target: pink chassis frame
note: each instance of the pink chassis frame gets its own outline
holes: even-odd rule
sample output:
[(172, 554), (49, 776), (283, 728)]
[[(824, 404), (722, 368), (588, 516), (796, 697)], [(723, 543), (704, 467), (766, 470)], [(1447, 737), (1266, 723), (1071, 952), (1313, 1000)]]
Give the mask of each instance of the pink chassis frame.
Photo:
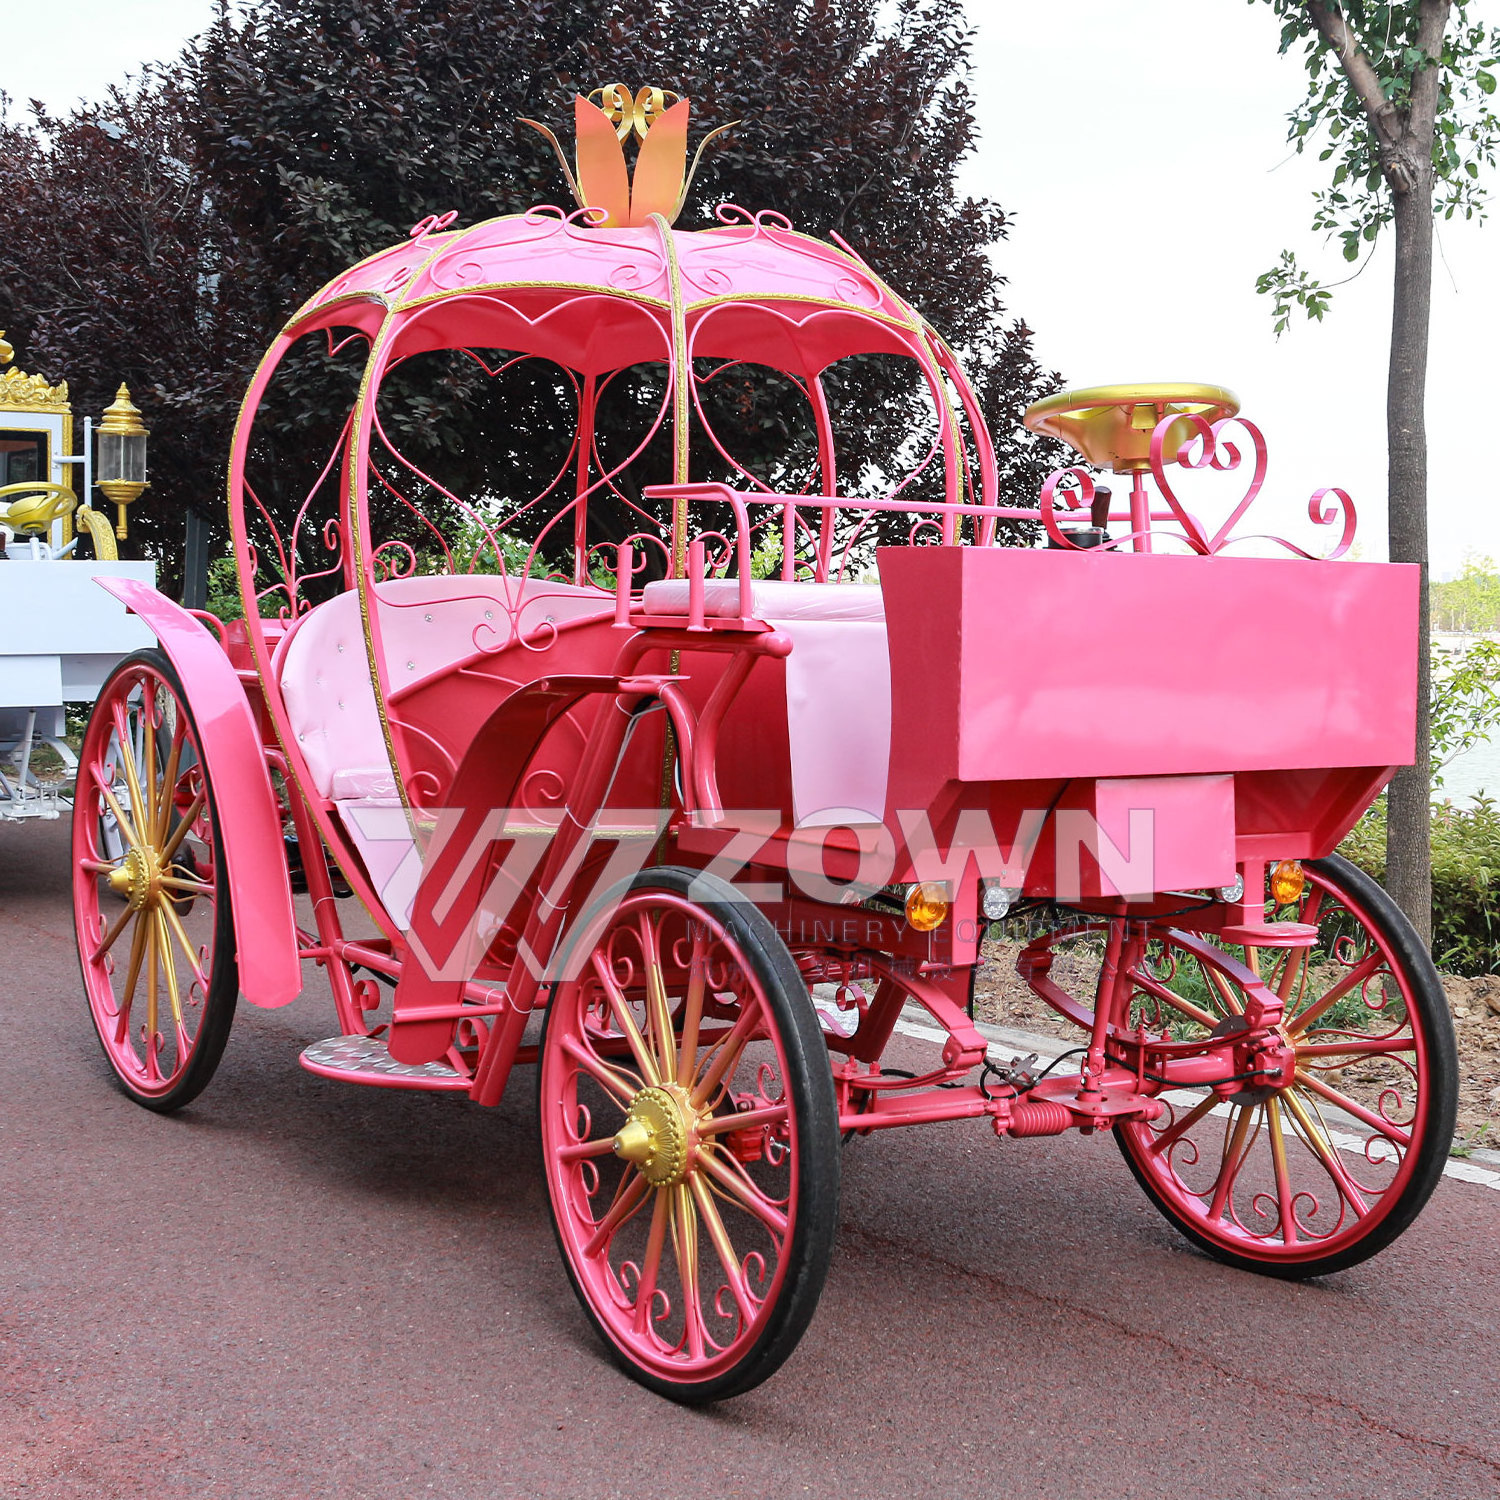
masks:
[[(892, 916), (795, 899), (765, 907), (802, 960), (807, 979), (849, 986), (873, 982), (875, 992), (852, 1037), (832, 1036), (842, 1129), (862, 1131), (961, 1118), (989, 1118), (996, 1132), (1023, 1137), (1155, 1118), (1159, 1105), (1141, 1081), (1147, 1070), (1183, 1089), (1251, 1069), (1270, 1075), (1294, 1065), (1268, 1038), (1282, 1014), (1282, 1000), (1253, 973), (1222, 953), (1211, 959), (1247, 995), (1245, 1031), (1212, 1049), (1193, 1044), (1178, 1058), (1158, 1039), (1132, 1035), (1124, 1021), (1133, 990), (1123, 949), (1140, 946), (1158, 913), (1174, 909), (1171, 897), (1144, 903), (1099, 899), (1079, 906), (1134, 919), (1115, 924), (1091, 1018), (1035, 970), (1026, 977), (1061, 1012), (1092, 1025), (1087, 1056), (1080, 1073), (1047, 1080), (1021, 1097), (982, 1083), (954, 1086), (984, 1060), (987, 1045), (962, 1009), (964, 966), (954, 966), (951, 934), (920, 935)], [(264, 797), (224, 798), (235, 810), (225, 822), (226, 863), (233, 862), (237, 908), (248, 916), (238, 940), (252, 944), (261, 961), (246, 969), (246, 997), (259, 1005), (284, 1003), (297, 993), (255, 981), (278, 971), (264, 960), (279, 953), (317, 961), (329, 973), (340, 1023), (346, 1035), (364, 1035), (373, 988), (351, 972), (356, 965), (407, 982), (402, 960), (386, 945), (344, 937), (328, 864), (316, 856), (318, 831), (305, 798), (289, 795), (288, 810), (306, 855), (304, 865), (318, 932), (295, 931), (295, 950), (287, 944), (290, 901), (279, 836), (254, 810), (274, 807), (267, 779)], [(679, 727), (689, 786), (704, 784), (700, 757), (713, 746), (670, 678), (634, 670), (651, 649), (784, 655), (786, 639), (755, 620), (716, 620), (708, 642), (680, 621), (654, 625), (638, 614), (609, 678), (546, 678), (505, 704), (482, 733), (469, 764), (488, 767), (507, 761), (516, 775), (561, 704), (593, 694), (629, 709), (659, 700)], [(498, 1103), (514, 1062), (534, 1060), (534, 1050), (520, 1046), (527, 1019), (546, 1000), (541, 976), (521, 966), (498, 1001), (492, 984), (455, 980), (447, 997), (424, 993), (396, 1011), (394, 1033), (452, 1035), (455, 1023), (495, 1019), (466, 1089), (478, 1103)], [(914, 1080), (881, 1075), (878, 1063), (907, 999), (916, 1000), (948, 1035), (940, 1067)], [(124, 600), (152, 623), (178, 670), (194, 672), (196, 689), (223, 669), (204, 670), (203, 649), (217, 651), (199, 623), (148, 589)], [(254, 674), (242, 668), (235, 686), (200, 697), (223, 708), (205, 720), (205, 755), (243, 770), (250, 745), (245, 688), (253, 690)], [(579, 769), (573, 806), (598, 810), (630, 719), (608, 712)], [(546, 889), (574, 855), (591, 819), (577, 816), (562, 824), (537, 882)], [(525, 938), (535, 952), (551, 951), (569, 913), (561, 903), (529, 912)], [(469, 841), (462, 823), (431, 870), (434, 888), (444, 888)], [(1311, 941), (1311, 934), (1284, 923), (1263, 926), (1253, 940), (1268, 949)], [(689, 802), (689, 821), (711, 845), (715, 810)], [(287, 771), (282, 753), (267, 745), (256, 769)], [(489, 803), (457, 801), (466, 822), (483, 822)], [(456, 902), (461, 913), (488, 873), (480, 866)], [(468, 1069), (469, 1059), (445, 1046), (449, 1061)], [(1224, 922), (1221, 912), (1200, 925), (1210, 933)]]
[[(668, 371), (675, 482), (652, 491), (673, 507), (667, 559), (689, 587), (686, 614), (653, 616), (644, 608), (634, 539), (617, 546), (607, 622), (614, 648), (578, 670), (567, 663), (488, 704), (445, 792), (462, 821), (444, 851), (460, 850), (491, 808), (512, 806), (529, 759), (564, 713), (592, 709), (592, 725), (567, 791), (566, 814), (536, 877), (550, 891), (603, 809), (634, 710), (660, 705), (672, 727), (684, 791), (670, 831), (681, 861), (704, 864), (726, 845), (720, 784), (721, 730), (759, 663), (784, 660), (792, 642), (755, 613), (749, 566), (758, 506), (781, 526), (783, 580), (833, 581), (840, 517), (858, 534), (882, 510), (916, 518), (912, 536), (938, 545), (882, 551), (894, 704), (889, 813), (918, 808), (943, 830), (967, 809), (987, 808), (1001, 827), (1031, 806), (1105, 816), (1110, 797), (1130, 780), (1235, 780), (1231, 824), (1206, 851), (1189, 830), (1173, 856), (1198, 887), (1244, 875), (1246, 899), (1178, 923), (1265, 948), (1311, 943), (1307, 929), (1266, 925), (1257, 893), (1268, 858), (1325, 854), (1408, 754), (1415, 670), (1402, 625), (1415, 604), (1412, 570), (1217, 557), (1264, 480), (1264, 444), (1248, 423), (1256, 476), (1227, 522), (1212, 533), (1178, 497), (1166, 467), (1237, 469), (1242, 458), (1226, 423), (1198, 426), (1177, 454), (1153, 442), (1152, 473), (1165, 508), (1154, 510), (1139, 479), (1127, 512), (1129, 557), (1078, 552), (1065, 523), (1092, 500), (1092, 479), (1080, 469), (1051, 477), (1039, 514), (1055, 551), (1027, 552), (992, 546), (1001, 519), (1039, 519), (1037, 509), (998, 505), (994, 452), (965, 378), (946, 346), (845, 247), (818, 246), (765, 216), (692, 237), (655, 226), (608, 235), (538, 215), (458, 234), (423, 232), (343, 276), (299, 312), (251, 381), (231, 457), (231, 514), (247, 620), (218, 653), (197, 622), (154, 596), (126, 600), (151, 622), (186, 683), (227, 805), (226, 858), (250, 1000), (269, 1005), (291, 999), (298, 960), (311, 957), (328, 972), (342, 1032), (365, 1036), (377, 995), (357, 967), (398, 980), (391, 1055), (414, 1062), (445, 1056), (475, 1101), (497, 1103), (547, 988), (529, 968), (442, 981), (407, 959), (411, 942), (385, 910), (328, 799), (318, 794), (290, 727), (277, 669), (307, 605), (297, 592), (295, 527), (281, 620), (262, 616), (245, 465), (251, 425), (280, 359), (303, 333), (353, 326), (372, 344), (340, 469), (341, 516), (329, 525), (344, 587), (359, 593), (392, 767), (408, 800), (403, 720), (384, 678), (379, 611), (369, 606), (383, 566), (370, 526), (371, 455), (383, 440), (374, 395), (402, 348), (444, 347), (440, 319), (458, 305), (516, 323), (519, 286), (548, 292), (547, 311), (525, 313), (528, 328), (602, 317), (621, 297), (558, 270), (505, 275), (516, 255), (546, 252), (560, 264), (605, 243), (641, 262), (627, 310)], [(1127, 904), (1102, 874), (1079, 910), (1129, 918), (1113, 928), (1084, 1068), (1026, 1093), (959, 1083), (984, 1057), (984, 1043), (962, 1009), (976, 952), (977, 875), (971, 868), (956, 884), (952, 921), (930, 937), (864, 911), (850, 934), (848, 908), (793, 898), (766, 906), (812, 982), (875, 987), (855, 1035), (830, 1038), (844, 1129), (866, 1130), (940, 1119), (988, 1117), (998, 1132), (1027, 1136), (1156, 1116), (1146, 1070), (1186, 1087), (1255, 1067), (1267, 1075), (1288, 1064), (1268, 1041), (1282, 1003), (1248, 970), (1232, 976), (1249, 997), (1247, 1033), (1183, 1059), (1124, 1030), (1129, 946), (1181, 900), (1161, 895)], [(818, 436), (820, 492), (790, 495), (688, 483), (685, 434), (694, 417), (733, 464), (706, 423), (692, 359), (725, 356), (714, 330), (752, 306), (766, 326), (851, 351), (854, 326), (916, 360), (933, 399), (938, 433), (919, 470), (941, 453), (943, 501), (839, 497), (832, 426), (815, 367), (801, 368)], [(1110, 624), (1119, 710), (1091, 721), (1086, 754), (1069, 738), (1102, 683), (1058, 700), (1059, 665), (1035, 649), (1007, 662), (1006, 686), (1025, 744), (993, 718), (983, 653), (1084, 608)], [(1249, 746), (1232, 723), (1202, 726), (1173, 751), (1154, 727), (1192, 703), (1206, 671), (1272, 699), (1269, 733)], [(877, 1063), (907, 998), (918, 1001), (948, 1035), (941, 1069), (917, 1081), (881, 1076)], [(606, 371), (582, 369), (573, 500), (574, 586), (585, 586), (593, 565), (583, 507), (614, 471), (591, 481), (593, 406)], [(692, 298), (682, 284), (714, 290), (712, 258), (725, 248), (807, 278), (808, 290), (778, 304), (770, 293)], [(1266, 610), (1312, 610), (1328, 649), (1293, 664), (1259, 666)], [(303, 855), (316, 932), (295, 928), (269, 770), (278, 771)], [(570, 896), (532, 906), (518, 939), (528, 952), (552, 953), (571, 915)], [(444, 937), (432, 897), (458, 870), (446, 852), (425, 869), (410, 932), (425, 942)], [(384, 936), (354, 941), (342, 932), (325, 846)], [(1338, 491), (1313, 496), (1313, 522), (1345, 522), (1339, 553), (1349, 546), (1353, 510)], [(712, 502), (732, 510), (735, 534), (690, 531), (692, 506)], [(834, 835), (823, 851), (832, 876), (858, 863), (857, 837)], [(738, 577), (738, 613), (709, 615), (708, 582)], [(1184, 635), (1198, 610), (1218, 610), (1212, 657)], [(756, 856), (762, 868), (786, 868), (787, 828)], [(1191, 555), (1153, 553), (1156, 522)], [(1333, 669), (1344, 689), (1327, 711), (1313, 711)], [(478, 898), (479, 868), (454, 907), (465, 918)], [(1025, 888), (1046, 895), (1054, 878), (1043, 862)], [(901, 843), (893, 878), (920, 873)], [(680, 662), (706, 668), (696, 694)]]

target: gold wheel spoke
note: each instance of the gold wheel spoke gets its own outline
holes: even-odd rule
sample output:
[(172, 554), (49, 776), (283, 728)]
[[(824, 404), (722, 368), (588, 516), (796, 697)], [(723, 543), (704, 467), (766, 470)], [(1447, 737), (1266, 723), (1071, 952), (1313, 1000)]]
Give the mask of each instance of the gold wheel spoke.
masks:
[(1284, 1009), (1290, 1002), (1293, 989), (1298, 987), (1298, 981), (1306, 975), (1310, 950), (1306, 948), (1287, 949), (1276, 975), (1272, 988), (1282, 1001)]
[(1289, 1113), (1302, 1138), (1322, 1164), (1343, 1198), (1359, 1217), (1363, 1217), (1368, 1211), (1368, 1206), (1359, 1190), (1338, 1158), (1336, 1150), (1323, 1131), (1294, 1091), (1288, 1091), (1283, 1097)]
[(1293, 1209), (1294, 1205), (1287, 1160), (1279, 1100), (1276, 1095), (1272, 1095), (1265, 1104), (1278, 1201), (1279, 1219), (1284, 1245), (1296, 1244), (1298, 1238)]
[[(147, 817), (147, 806), (141, 790), (135, 759), (133, 739), (128, 732), (126, 715), (117, 702), (111, 707), (121, 750), (121, 767), (124, 772), (131, 800), (132, 813), (138, 820)], [(149, 821), (141, 821), (136, 826), (142, 829), (149, 828)], [(137, 842), (143, 842), (138, 836)]]
[(148, 693), (143, 690), (142, 718), (143, 724), (143, 744), (142, 771), (146, 778), (143, 823), (145, 829), (152, 832), (152, 842), (160, 842), (154, 831), (157, 827), (160, 805), (160, 789), (157, 784), (156, 769), (156, 735), (155, 724), (156, 690), (154, 685)]
[(673, 1246), (678, 1265), (680, 1287), (683, 1299), (684, 1331), (690, 1357), (701, 1358), (704, 1352), (704, 1333), (700, 1300), (698, 1269), (698, 1240), (697, 1219), (689, 1191), (685, 1184), (679, 1183), (671, 1188)]
[(184, 736), (184, 729), (179, 717), (178, 729), (174, 734), (162, 780), (162, 793), (159, 804), (154, 837), (156, 843), (162, 844), (167, 836), (174, 799), (174, 789), (180, 765), (180, 754)]
[(1403, 1148), (1408, 1148), (1411, 1143), (1410, 1133), (1348, 1097), (1312, 1074), (1298, 1067), (1296, 1074), (1297, 1084), (1324, 1099)]
[(628, 1166), (617, 1187), (613, 1201), (604, 1216), (598, 1222), (584, 1248), (584, 1255), (591, 1259), (600, 1253), (620, 1227), (629, 1220), (644, 1202), (650, 1187), (643, 1175), (634, 1166)]
[(789, 1225), (786, 1216), (769, 1201), (749, 1179), (736, 1169), (729, 1166), (715, 1150), (701, 1149), (697, 1165), (716, 1182), (732, 1200), (762, 1222), (771, 1232), (779, 1248), (783, 1242)]
[(161, 848), (159, 858), (163, 865), (170, 864), (176, 852), (205, 805), (205, 792), (200, 789), (176, 827)]
[(1214, 1095), (1209, 1094), (1184, 1115), (1154, 1139), (1148, 1148), (1152, 1155), (1160, 1155), (1166, 1151), (1199, 1120), (1211, 1111), (1218, 1102)]
[[(1310, 967), (1311, 947), (1287, 950), (1287, 957), (1278, 978), (1275, 988), (1285, 1007), (1290, 1004), (1294, 987), (1301, 995)], [(1310, 891), (1298, 917), (1299, 921), (1308, 926), (1317, 926), (1325, 892), (1315, 885)]]
[(649, 1086), (660, 1085), (661, 1077), (656, 1064), (631, 1012), (625, 995), (596, 952), (591, 957), (591, 963), (608, 998), (611, 1010), (629, 1045), (637, 1065)]
[(649, 1030), (655, 1034), (655, 1055), (660, 1080), (672, 1079), (677, 1073), (677, 1064), (671, 1016), (660, 959), (659, 929), (651, 922), (649, 913), (641, 912), (638, 923), (647, 991), (646, 1017)]
[(627, 1108), (641, 1088), (639, 1081), (615, 1070), (570, 1037), (563, 1040), (563, 1050), (570, 1057), (618, 1102), (623, 1108)]
[(90, 963), (96, 963), (110, 949), (132, 917), (137, 913), (128, 904), (107, 930), (90, 956)]
[(85, 857), (79, 860), (79, 867), (91, 874), (107, 876), (115, 872), (120, 866), (121, 861), (117, 860), (108, 862)]
[(695, 932), (685, 1001), (681, 1039), (679, 1044), (676, 1081), (682, 1087), (689, 1088), (697, 1063), (697, 1056), (706, 988), (706, 943), (703, 933)]
[(215, 887), (199, 879), (163, 875), (158, 877), (158, 884), (169, 890), (183, 894), (213, 898), (215, 894)]
[(749, 1327), (755, 1318), (756, 1307), (736, 1257), (729, 1235), (702, 1174), (695, 1172), (690, 1177), (690, 1186), (698, 1214), (706, 1227), (744, 1322), (745, 1329)]
[(1279, 987), (1288, 974), (1295, 967), (1292, 961), (1296, 955), (1304, 950), (1289, 948), (1285, 949), (1272, 950), (1272, 962), (1270, 974), (1261, 973), (1260, 977), (1263, 984), (1274, 993), (1280, 994)]
[(651, 1318), (651, 1306), (657, 1288), (662, 1253), (671, 1212), (669, 1189), (660, 1188), (656, 1191), (648, 1237), (640, 1271), (634, 1321), (634, 1330), (638, 1336), (649, 1331)]
[(1238, 1105), (1238, 1112), (1229, 1131), (1219, 1172), (1216, 1178), (1209, 1208), (1209, 1219), (1215, 1223), (1223, 1218), (1237, 1176), (1254, 1142), (1253, 1135), (1247, 1143), (1246, 1138), (1254, 1113), (1252, 1106)]
[(748, 1001), (743, 1004), (741, 1015), (716, 1049), (707, 1055), (707, 1066), (702, 1077), (691, 1093), (690, 1102), (693, 1108), (702, 1109), (723, 1080), (732, 1072), (759, 1023), (758, 1002)]
[(158, 908), (165, 926), (175, 937), (188, 963), (194, 978), (200, 987), (206, 1002), (209, 987), (208, 980), (200, 965), (200, 957), (195, 951), (178, 914), (169, 902), (164, 902)]
[(1362, 985), (1382, 962), (1382, 956), (1378, 951), (1374, 951), (1358, 964), (1326, 993), (1289, 1021), (1286, 1028), (1289, 1036), (1294, 1037), (1301, 1034), (1310, 1026), (1329, 1008), (1358, 985)]
[(111, 790), (105, 783), (98, 767), (93, 769), (95, 782), (109, 809), (115, 818), (122, 837), (128, 846), (135, 848), (141, 847), (142, 841)]
[[(177, 1034), (178, 1050), (178, 1065), (183, 1061), (183, 1053), (189, 1041), (176, 968), (171, 949), (171, 937), (166, 916), (162, 908), (158, 907), (155, 913), (163, 974), (166, 984), (169, 1004)], [(193, 972), (198, 973), (195, 963)]]
[(127, 970), (118, 1007), (114, 1043), (118, 1046), (124, 1042), (128, 1034), (130, 1014), (135, 992), (146, 951), (147, 926), (143, 920), (138, 920), (133, 934)]
[(143, 915), (143, 924), (146, 930), (147, 956), (147, 1017), (144, 1042), (146, 1070), (149, 1076), (160, 1077), (155, 1044), (159, 1020), (159, 950), (157, 925), (154, 920), (146, 920)]
[[(1237, 999), (1226, 978), (1199, 956), (1195, 955), (1196, 962), (1207, 984), (1218, 996), (1226, 1011), (1234, 1015), (1242, 1014), (1243, 1008)], [(1254, 973), (1256, 965), (1247, 963)], [(1247, 949), (1247, 956), (1253, 950)]]

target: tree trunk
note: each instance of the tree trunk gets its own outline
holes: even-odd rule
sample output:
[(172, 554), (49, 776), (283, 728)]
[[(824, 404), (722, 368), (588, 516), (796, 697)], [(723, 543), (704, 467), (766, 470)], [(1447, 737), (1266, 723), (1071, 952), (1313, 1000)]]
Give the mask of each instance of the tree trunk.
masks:
[(1394, 192), (1395, 264), (1392, 331), (1387, 396), (1388, 452), (1388, 532), (1390, 560), (1420, 566), (1420, 610), (1418, 626), (1418, 686), (1415, 764), (1398, 770), (1388, 793), (1386, 887), (1429, 947), (1432, 934), (1430, 718), (1430, 647), (1425, 400), (1429, 340), (1433, 234), (1432, 213), (1432, 169), (1425, 152), (1413, 150), (1409, 159), (1416, 181), (1404, 191)]

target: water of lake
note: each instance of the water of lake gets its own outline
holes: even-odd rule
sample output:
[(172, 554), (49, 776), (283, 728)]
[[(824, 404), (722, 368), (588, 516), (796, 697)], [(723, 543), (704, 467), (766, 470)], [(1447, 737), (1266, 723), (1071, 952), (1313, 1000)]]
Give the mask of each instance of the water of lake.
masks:
[(1480, 791), (1500, 801), (1500, 738), (1494, 738), (1479, 745), (1465, 755), (1454, 760), (1443, 772), (1443, 787), (1437, 795), (1446, 798), (1459, 805), (1469, 805)]

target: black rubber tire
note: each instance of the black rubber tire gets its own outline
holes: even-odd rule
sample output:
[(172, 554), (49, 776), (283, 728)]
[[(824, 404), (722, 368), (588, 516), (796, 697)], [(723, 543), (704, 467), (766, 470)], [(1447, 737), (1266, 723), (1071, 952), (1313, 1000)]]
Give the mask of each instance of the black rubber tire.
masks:
[[(611, 1336), (582, 1287), (565, 1248), (553, 1196), (551, 1171), (546, 1169), (549, 1213), (559, 1254), (580, 1304), (615, 1363), (630, 1377), (657, 1394), (684, 1405), (697, 1406), (743, 1394), (773, 1375), (793, 1352), (814, 1315), (830, 1264), (838, 1217), (840, 1170), (838, 1110), (826, 1044), (804, 981), (788, 949), (767, 917), (723, 880), (689, 868), (664, 866), (647, 870), (607, 892), (574, 927), (574, 933), (587, 928), (592, 914), (628, 893), (655, 888), (690, 899), (721, 925), (752, 968), (774, 1014), (786, 1063), (785, 1083), (797, 1124), (797, 1216), (787, 1256), (787, 1272), (776, 1304), (759, 1338), (731, 1368), (714, 1379), (692, 1383), (669, 1381), (642, 1367)], [(538, 1055), (546, 1059), (553, 1008), (548, 1005)], [(546, 1066), (538, 1065), (538, 1122), (547, 1104), (542, 1092)]]
[[(203, 1012), (187, 1063), (164, 1092), (148, 1094), (133, 1086), (113, 1062), (93, 1004), (88, 1002), (88, 1012), (114, 1082), (131, 1100), (156, 1113), (172, 1113), (193, 1101), (211, 1081), (221, 1061), (233, 1023), (239, 991), (236, 945), (231, 900), (215, 793), (207, 764), (200, 764), (214, 844), (214, 864), (217, 875), (213, 954)], [(192, 744), (202, 751), (198, 728), (180, 679), (166, 653), (154, 648), (137, 651), (120, 662), (101, 688), (83, 734), (82, 746), (86, 753), (96, 732), (96, 717), (118, 678), (144, 665), (157, 674), (175, 697), (178, 712), (186, 717)], [(74, 918), (81, 977), (87, 997), (90, 981), (84, 965), (78, 905), (75, 899)], [(105, 724), (97, 731), (108, 734), (112, 726)], [(75, 817), (81, 815), (75, 802)]]
[(1457, 1107), (1458, 1069), (1456, 1042), (1447, 1000), (1432, 958), (1407, 918), (1377, 882), (1341, 856), (1305, 861), (1303, 866), (1346, 904), (1346, 908), (1387, 948), (1393, 968), (1400, 967), (1411, 991), (1414, 1031), (1420, 1028), (1428, 1062), (1426, 1083), (1432, 1090), (1425, 1124), (1409, 1180), (1364, 1236), (1340, 1251), (1297, 1261), (1280, 1261), (1239, 1254), (1202, 1233), (1160, 1195), (1135, 1154), (1132, 1132), (1117, 1128), (1113, 1133), (1129, 1168), (1153, 1205), (1189, 1240), (1214, 1258), (1236, 1267), (1279, 1279), (1303, 1280), (1343, 1270), (1363, 1262), (1393, 1242), (1415, 1219), (1439, 1182), (1453, 1138)]

